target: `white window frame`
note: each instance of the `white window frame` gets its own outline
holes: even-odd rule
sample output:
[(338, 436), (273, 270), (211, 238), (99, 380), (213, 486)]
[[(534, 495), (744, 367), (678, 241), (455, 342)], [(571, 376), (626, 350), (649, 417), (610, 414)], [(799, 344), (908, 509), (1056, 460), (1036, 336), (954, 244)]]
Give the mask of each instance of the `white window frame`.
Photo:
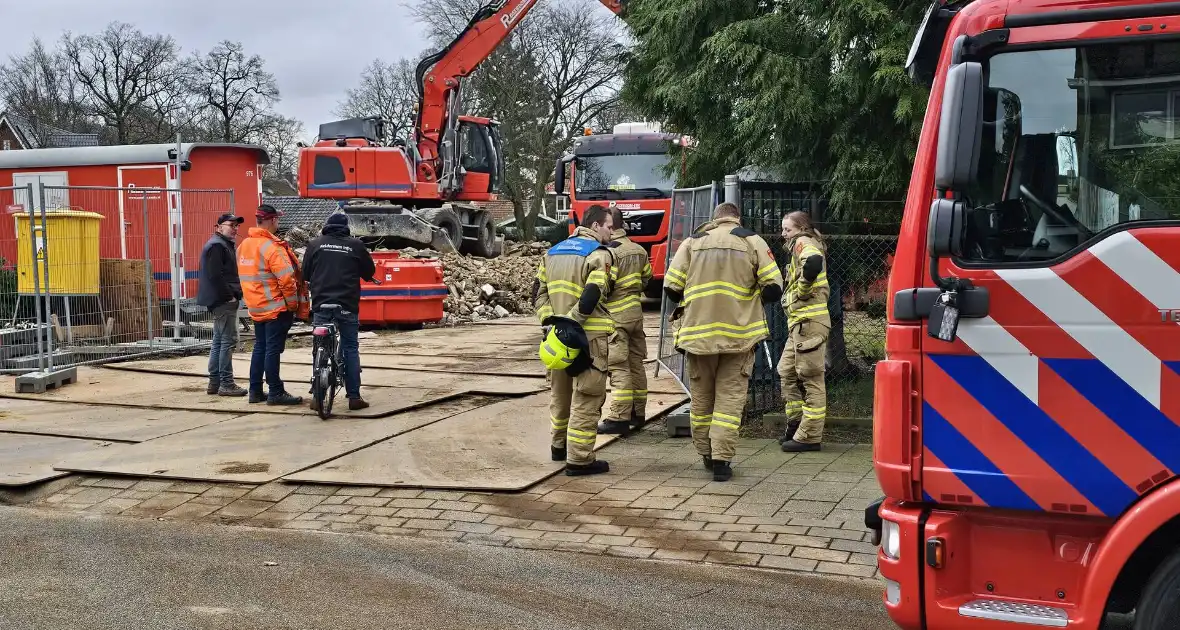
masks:
[[(1156, 147), (1180, 141), (1177, 132), (1176, 118), (1180, 113), (1174, 105), (1180, 96), (1180, 86), (1155, 89), (1147, 89), (1143, 88), (1113, 91), (1110, 95), (1110, 118), (1108, 146), (1112, 149), (1128, 149)], [(1116, 128), (1117, 114), (1116, 105), (1117, 99), (1121, 96), (1163, 92), (1166, 96), (1167, 102), (1165, 112), (1165, 117), (1167, 121), (1167, 135), (1163, 142), (1157, 143), (1120, 144), (1116, 143)]]

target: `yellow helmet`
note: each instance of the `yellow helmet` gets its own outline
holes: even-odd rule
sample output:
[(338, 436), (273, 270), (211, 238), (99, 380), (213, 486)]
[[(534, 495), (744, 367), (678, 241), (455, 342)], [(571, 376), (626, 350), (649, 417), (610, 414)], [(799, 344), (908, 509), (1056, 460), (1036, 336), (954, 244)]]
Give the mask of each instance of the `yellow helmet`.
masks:
[(548, 370), (565, 370), (572, 375), (582, 372), (588, 360), (588, 344), (583, 327), (571, 318), (560, 316), (548, 316), (542, 324), (551, 327), (539, 347), (539, 358)]
[(570, 366), (581, 352), (578, 348), (569, 347), (559, 339), (556, 327), (552, 327), (547, 336), (540, 345), (539, 350), (540, 359), (547, 369), (554, 370), (563, 370)]

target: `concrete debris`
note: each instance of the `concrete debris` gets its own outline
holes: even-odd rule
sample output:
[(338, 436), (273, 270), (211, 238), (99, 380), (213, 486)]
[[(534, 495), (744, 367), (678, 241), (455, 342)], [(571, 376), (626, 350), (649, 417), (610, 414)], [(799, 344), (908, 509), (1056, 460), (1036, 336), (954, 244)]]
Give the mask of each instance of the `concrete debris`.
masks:
[[(452, 326), (507, 317), (532, 315), (532, 287), (537, 268), (544, 253), (552, 245), (545, 242), (518, 243), (505, 241), (501, 256), (491, 259), (455, 254), (442, 254), (430, 249), (404, 248), (396, 251), (404, 258), (432, 258), (441, 260), (449, 294), (444, 301), (444, 319), (436, 326)], [(308, 243), (319, 234), (322, 226), (309, 224), (290, 228), (284, 236), (301, 263)]]

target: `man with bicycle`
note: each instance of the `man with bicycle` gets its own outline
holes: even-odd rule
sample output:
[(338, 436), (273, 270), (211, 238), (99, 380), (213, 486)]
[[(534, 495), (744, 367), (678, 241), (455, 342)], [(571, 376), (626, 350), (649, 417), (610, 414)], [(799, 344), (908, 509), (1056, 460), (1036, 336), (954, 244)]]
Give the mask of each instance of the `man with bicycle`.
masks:
[[(360, 395), (359, 320), (360, 280), (374, 281), (375, 265), (370, 252), (360, 240), (351, 236), (346, 214), (334, 213), (328, 217), (320, 236), (311, 241), (304, 254), (303, 265), (305, 276), (308, 280), (312, 301), (313, 325), (334, 324), (337, 328), (344, 365), (344, 382), (350, 410), (361, 410), (370, 406)], [(310, 405), (314, 411), (319, 411), (314, 397)], [(324, 305), (336, 305), (339, 307), (324, 309)]]

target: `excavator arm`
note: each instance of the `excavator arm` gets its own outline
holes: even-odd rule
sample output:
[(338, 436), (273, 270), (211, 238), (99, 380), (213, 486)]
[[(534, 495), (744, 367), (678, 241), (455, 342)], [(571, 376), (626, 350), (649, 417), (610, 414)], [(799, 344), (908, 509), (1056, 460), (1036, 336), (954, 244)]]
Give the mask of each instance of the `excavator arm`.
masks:
[[(415, 71), (420, 99), (416, 124), (416, 142), (419, 155), (418, 178), (423, 181), (429, 181), (446, 174), (457, 163), (460, 81), (472, 72), (495, 51), (536, 5), (537, 0), (493, 0), (479, 9), (464, 28), (448, 46), (422, 60)], [(616, 15), (623, 16), (626, 0), (599, 0)]]

